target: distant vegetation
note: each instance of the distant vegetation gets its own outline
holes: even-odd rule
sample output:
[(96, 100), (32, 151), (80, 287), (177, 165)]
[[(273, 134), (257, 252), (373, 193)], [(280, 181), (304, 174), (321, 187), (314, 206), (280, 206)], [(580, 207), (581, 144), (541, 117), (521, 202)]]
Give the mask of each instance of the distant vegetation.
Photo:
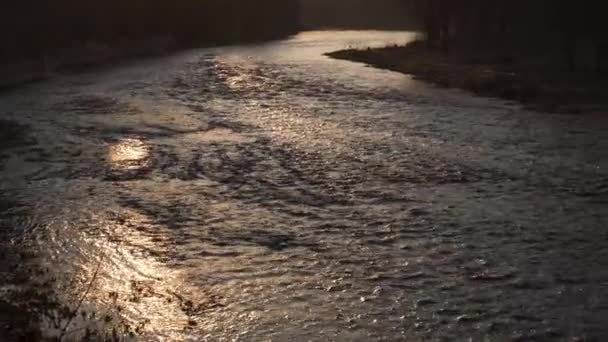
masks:
[(415, 26), (422, 32), (421, 39), (401, 47), (395, 46), (385, 48), (360, 50), (352, 49), (329, 53), (331, 57), (362, 62), (374, 66), (411, 74), (418, 78), (443, 86), (465, 89), (477, 94), (519, 102), (530, 109), (546, 112), (575, 114), (590, 113), (606, 113), (608, 106), (608, 27), (604, 18), (608, 15), (608, 0), (584, 0), (577, 2), (564, 0), (401, 0), (402, 6), (412, 15), (403, 17), (404, 23), (415, 19)]
[(413, 22), (409, 16), (413, 14), (411, 11), (407, 11), (403, 0), (301, 0), (301, 21), (303, 26), (308, 29), (410, 29), (414, 27)]
[(467, 47), (498, 50), (503, 49), (512, 51), (516, 54), (529, 53), (545, 54), (560, 60), (562, 64), (572, 70), (585, 66), (591, 66), (599, 72), (605, 70), (608, 65), (604, 65), (608, 55), (608, 26), (605, 19), (608, 14), (608, 0), (585, 0), (576, 2), (567, 0), (403, 0), (417, 16), (427, 36), (427, 43), (432, 46), (446, 50), (456, 47)]
[(90, 42), (112, 44), (151, 37), (157, 35), (171, 35), (179, 45), (214, 44), (267, 39), (284, 36), (296, 31), (299, 25), (298, 0), (81, 0), (17, 0), (1, 6), (0, 19), (3, 28), (0, 32), (0, 61), (10, 61), (40, 56), (54, 49), (75, 47)]

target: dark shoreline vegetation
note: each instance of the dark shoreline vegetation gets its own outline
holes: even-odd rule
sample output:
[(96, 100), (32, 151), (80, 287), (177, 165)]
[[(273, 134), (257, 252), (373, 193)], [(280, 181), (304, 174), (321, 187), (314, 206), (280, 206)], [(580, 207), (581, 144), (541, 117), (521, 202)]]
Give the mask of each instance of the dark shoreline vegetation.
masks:
[(555, 65), (516, 60), (514, 56), (493, 53), (485, 50), (468, 50), (452, 51), (448, 54), (428, 47), (425, 42), (417, 41), (404, 46), (397, 46), (373, 49), (351, 49), (327, 53), (329, 57), (364, 63), (371, 66), (411, 74), (416, 78), (442, 86), (467, 90), (479, 95), (494, 97), (521, 103), (528, 109), (546, 112), (568, 113), (573, 114), (603, 112), (608, 111), (608, 80), (598, 77), (593, 73), (571, 73)]
[(576, 113), (600, 110), (605, 111), (608, 95), (606, 77), (608, 62), (608, 31), (604, 18), (608, 8), (608, 1), (591, 0), (578, 4), (563, 0), (540, 0), (532, 2), (520, 0), (456, 0), (452, 1), (430, 0), (404, 0), (409, 6), (409, 12), (414, 13), (425, 39), (406, 46), (363, 51), (353, 50), (334, 52), (328, 56), (362, 62), (375, 66), (412, 74), (416, 77), (445, 86), (465, 89), (483, 95), (519, 101), (531, 108), (543, 111)]
[(212, 46), (277, 39), (293, 34), (299, 30), (299, 4), (297, 0), (262, 0), (258, 1), (236, 0), (181, 0), (174, 2), (159, 0), (133, 0), (129, 1), (113, 0), (100, 2), (67, 0), (50, 1), (40, 0), (27, 0), (12, 3), (4, 7), (0, 16), (5, 28), (0, 34), (3, 46), (0, 50), (0, 88), (8, 88), (21, 84), (46, 78), (52, 70), (106, 64), (123, 58), (163, 54), (177, 49), (204, 46)]
[(415, 29), (414, 25), (415, 21), (411, 16), (411, 12), (407, 10), (407, 3), (402, 0), (377, 0), (373, 1), (367, 0), (301, 0), (300, 7), (302, 27), (305, 30), (373, 30), (396, 31), (410, 30)]

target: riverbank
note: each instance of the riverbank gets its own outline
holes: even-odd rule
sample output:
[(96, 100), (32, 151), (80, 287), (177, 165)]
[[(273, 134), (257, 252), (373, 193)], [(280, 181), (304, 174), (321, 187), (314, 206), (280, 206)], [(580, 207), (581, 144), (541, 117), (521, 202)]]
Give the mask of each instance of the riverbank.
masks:
[(179, 48), (174, 38), (169, 35), (163, 35), (137, 40), (127, 40), (111, 45), (98, 42), (89, 42), (77, 47), (53, 50), (43, 56), (4, 64), (0, 66), (0, 89), (9, 89), (24, 84), (49, 78), (56, 72), (105, 65), (118, 61), (138, 57), (162, 55)]
[(417, 41), (406, 45), (372, 49), (351, 49), (338, 51), (326, 54), (333, 58), (361, 62), (376, 67), (411, 74), (416, 78), (434, 83), (441, 86), (468, 90), (479, 95), (499, 98), (519, 102), (529, 109), (546, 112), (578, 114), (587, 113), (608, 112), (608, 79), (599, 77), (590, 71), (577, 73), (566, 72), (556, 63), (546, 63), (540, 60), (529, 61), (523, 58), (519, 61), (516, 56), (476, 51), (453, 51), (447, 54), (426, 47), (423, 42)]
[(135, 40), (126, 40), (111, 44), (92, 41), (77, 47), (53, 50), (43, 56), (11, 62), (0, 63), (0, 91), (15, 88), (25, 84), (50, 79), (55, 73), (81, 71), (85, 69), (110, 65), (114, 63), (137, 58), (160, 56), (179, 51), (194, 48), (205, 48), (225, 45), (259, 43), (288, 37), (292, 34), (271, 35), (241, 40), (223, 40), (198, 44), (194, 43), (180, 43), (172, 35), (163, 35)]

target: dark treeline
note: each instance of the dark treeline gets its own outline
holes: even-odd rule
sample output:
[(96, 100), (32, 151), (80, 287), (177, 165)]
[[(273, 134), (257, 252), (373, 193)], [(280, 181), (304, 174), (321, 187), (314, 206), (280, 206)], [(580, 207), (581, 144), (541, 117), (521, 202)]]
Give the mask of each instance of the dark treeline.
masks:
[(542, 52), (555, 55), (565, 65), (573, 71), (581, 65), (581, 59), (594, 60), (588, 64), (600, 71), (604, 68), (602, 61), (606, 61), (608, 50), (608, 25), (606, 19), (608, 12), (608, 1), (592, 0), (576, 1), (564, 0), (403, 0), (408, 3), (421, 19), (421, 24), (426, 34), (429, 45), (447, 50), (454, 47), (504, 48), (526, 53), (531, 52)]
[(0, 14), (0, 42), (0, 60), (13, 60), (41, 55), (49, 50), (79, 46), (87, 42), (98, 42), (110, 44), (151, 37), (157, 35), (171, 35), (179, 44), (188, 45), (213, 44), (266, 39), (280, 37), (294, 32), (298, 29), (299, 7), (298, 0), (104, 0), (19, 0), (3, 5)]
[(413, 29), (413, 20), (408, 20), (408, 16), (412, 14), (408, 11), (402, 0), (301, 0), (301, 22), (304, 27), (308, 29)]

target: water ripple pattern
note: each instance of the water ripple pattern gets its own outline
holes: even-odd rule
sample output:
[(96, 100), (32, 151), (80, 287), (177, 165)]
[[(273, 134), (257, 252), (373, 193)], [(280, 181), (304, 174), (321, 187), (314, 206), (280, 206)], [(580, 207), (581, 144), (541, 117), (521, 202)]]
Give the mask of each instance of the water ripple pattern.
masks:
[[(544, 114), (524, 111), (515, 105), (454, 90), (436, 88), (405, 75), (323, 57), (323, 53), (347, 47), (379, 46), (406, 42), (416, 37), (410, 32), (306, 32), (283, 41), (255, 45), (202, 49), (77, 75), (65, 75), (0, 96), (2, 116), (29, 126), (38, 143), (11, 150), (4, 160), (0, 185), (3, 195), (2, 222), (11, 227), (13, 241), (31, 253), (27, 266), (41, 270), (40, 282), (52, 287), (59, 301), (74, 309), (83, 291), (90, 287), (77, 319), (71, 319), (67, 331), (74, 340), (94, 329), (133, 340), (170, 341), (317, 341), (516, 340), (520, 341), (603, 340), (608, 336), (608, 157), (608, 121), (605, 117)], [(62, 322), (52, 310), (41, 316), (46, 336), (61, 335)], [(2, 294), (14, 288), (2, 283)]]

